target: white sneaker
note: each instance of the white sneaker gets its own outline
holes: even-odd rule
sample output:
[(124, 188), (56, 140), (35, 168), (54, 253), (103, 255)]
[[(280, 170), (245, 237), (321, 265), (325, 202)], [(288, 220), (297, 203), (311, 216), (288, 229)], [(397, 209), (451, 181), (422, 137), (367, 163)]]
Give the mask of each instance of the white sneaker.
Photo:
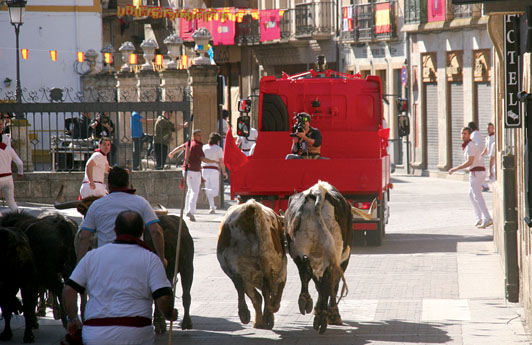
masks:
[(215, 214), (216, 209), (210, 209), (209, 214)]
[(492, 225), (493, 225), (493, 220), (491, 219), (486, 219), (488, 220), (484, 220), (480, 226), (479, 227), (479, 228), (484, 229)]
[(476, 227), (478, 227), (482, 224), (482, 220), (480, 218), (475, 224)]

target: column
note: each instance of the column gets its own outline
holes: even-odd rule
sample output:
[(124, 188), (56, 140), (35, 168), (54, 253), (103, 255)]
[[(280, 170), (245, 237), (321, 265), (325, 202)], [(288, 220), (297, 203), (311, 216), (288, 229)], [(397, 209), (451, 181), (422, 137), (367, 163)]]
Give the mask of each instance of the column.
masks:
[(194, 128), (198, 128), (201, 129), (205, 141), (212, 132), (217, 131), (217, 82), (218, 66), (210, 65), (194, 65), (189, 69), (192, 79), (193, 106), (194, 122)]
[[(187, 70), (165, 69), (159, 73), (161, 81), (162, 102), (182, 102), (184, 99), (185, 88), (188, 87), (188, 80), (189, 76)], [(172, 140), (172, 145), (179, 145), (184, 142), (183, 130), (177, 130)], [(181, 124), (184, 122), (183, 113), (180, 110), (170, 117), (171, 121), (175, 122), (174, 125)]]

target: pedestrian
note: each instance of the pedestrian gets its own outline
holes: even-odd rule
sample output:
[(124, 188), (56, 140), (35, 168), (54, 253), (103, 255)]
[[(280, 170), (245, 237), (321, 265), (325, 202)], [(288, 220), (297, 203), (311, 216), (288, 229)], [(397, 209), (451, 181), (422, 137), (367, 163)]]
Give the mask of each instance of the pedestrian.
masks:
[[(17, 169), (17, 174), (19, 177), (23, 176), (23, 163), (14, 150), (11, 146), (1, 141), (0, 146), (0, 190), (3, 194), (8, 206), (12, 212), (18, 212), (18, 207), (14, 198), (14, 184), (12, 176), (12, 162), (15, 162)], [(0, 120), (0, 122), (4, 122)]]
[[(152, 324), (152, 307), (153, 299), (166, 318), (173, 321), (177, 320), (177, 311), (174, 307), (173, 293), (162, 263), (141, 238), (144, 230), (143, 218), (135, 211), (127, 210), (119, 213), (114, 224), (115, 242), (89, 252), (78, 264), (63, 289), (63, 300), (67, 314), (67, 330), (71, 335), (82, 327), (82, 341), (84, 345), (116, 344), (154, 344), (154, 328)], [(87, 291), (89, 298), (84, 311), (83, 327), (78, 317), (77, 304), (77, 293), (82, 294)]]
[[(185, 158), (183, 166), (183, 177), (186, 173), (187, 192), (186, 195), (185, 210), (186, 216), (189, 217), (190, 221), (196, 221), (195, 216), (196, 206), (200, 188), (202, 176), (201, 173), (201, 162), (210, 163), (218, 163), (217, 161), (211, 160), (205, 157), (203, 150), (202, 136), (200, 128), (193, 131), (193, 140), (185, 142), (185, 143), (173, 149), (167, 156), (172, 159), (178, 152), (185, 150)], [(188, 166), (187, 163), (187, 155), (190, 155), (188, 159)]]
[(131, 136), (133, 140), (133, 170), (140, 170), (141, 156), (144, 132), (143, 131), (143, 123), (147, 123), (144, 117), (140, 115), (137, 111), (133, 111), (131, 117), (130, 123), (131, 131)]
[[(156, 164), (155, 169), (160, 170), (164, 169), (168, 152), (168, 148), (172, 138), (172, 132), (176, 131), (174, 124), (169, 120), (170, 112), (165, 111), (157, 118), (154, 129), (154, 146), (156, 158)], [(178, 125), (177, 130), (188, 127), (188, 122), (186, 122), (182, 125)]]
[(104, 137), (99, 140), (99, 148), (95, 150), (87, 162), (85, 169), (85, 173), (82, 184), (80, 188), (80, 196), (82, 199), (91, 196), (102, 197), (108, 194), (104, 180), (106, 175), (109, 171), (108, 155), (111, 149), (111, 139), (107, 137)]
[(222, 133), (222, 142), (225, 143), (225, 139), (227, 132), (229, 128), (229, 118), (230, 114), (229, 111), (224, 109), (222, 112), (222, 118), (219, 122), (218, 129), (220, 129), (221, 127)]
[(139, 213), (142, 217), (146, 226), (150, 232), (157, 255), (166, 266), (166, 260), (164, 254), (164, 239), (162, 230), (159, 224), (159, 220), (148, 201), (142, 197), (134, 194), (135, 190), (128, 188), (129, 184), (129, 173), (125, 169), (118, 167), (113, 167), (109, 172), (108, 181), (109, 194), (93, 202), (89, 208), (85, 217), (81, 225), (79, 246), (78, 253), (78, 260), (82, 258), (87, 252), (92, 235), (96, 232), (98, 239), (98, 248), (114, 241), (116, 237), (114, 230), (114, 224), (118, 214), (123, 211), (127, 210), (131, 210)]
[(206, 158), (216, 162), (217, 163), (206, 163), (202, 162), (202, 175), (205, 181), (204, 189), (210, 206), (210, 213), (214, 214), (216, 210), (214, 199), (219, 193), (220, 179), (220, 170), (226, 180), (228, 177), (223, 161), (223, 151), (219, 144), (221, 140), (220, 134), (211, 132), (208, 143), (203, 146), (203, 151)]
[(258, 137), (258, 132), (255, 128), (251, 127), (249, 133), (249, 137), (239, 136), (238, 137), (236, 141), (236, 144), (246, 156), (250, 156), (250, 154), (252, 147), (256, 142)]
[(5, 125), (4, 120), (0, 119), (0, 126), (1, 142), (11, 147), (11, 140), (10, 136), (6, 133), (5, 132), (6, 128)]
[[(482, 153), (483, 156), (488, 155), (489, 159), (489, 180), (492, 184), (495, 180), (495, 138), (494, 133), (495, 135), (495, 129), (493, 123), (490, 122), (487, 127), (488, 135), (485, 139), (485, 147)], [(489, 187), (484, 180), (483, 187), (483, 191), (489, 191)]]
[(469, 168), (469, 183), (470, 187), (469, 192), (470, 199), (473, 205), (475, 214), (477, 221), (475, 225), (480, 228), (486, 228), (494, 223), (493, 222), (488, 210), (484, 199), (482, 195), (482, 183), (485, 177), (485, 169), (479, 148), (471, 139), (472, 130), (468, 127), (464, 127), (461, 132), (462, 136), (462, 148), (464, 151), (465, 162), (449, 170), (450, 175), (459, 170)]
[(478, 127), (474, 121), (468, 123), (467, 127), (468, 127), (472, 130), (470, 138), (476, 145), (481, 153), (484, 149), (484, 144), (479, 129), (478, 131)]

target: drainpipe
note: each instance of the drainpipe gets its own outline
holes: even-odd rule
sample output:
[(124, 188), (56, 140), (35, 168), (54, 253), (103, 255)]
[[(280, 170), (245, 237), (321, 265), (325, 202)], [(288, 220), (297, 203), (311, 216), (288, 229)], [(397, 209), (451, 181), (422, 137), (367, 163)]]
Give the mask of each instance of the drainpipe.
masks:
[(502, 156), (503, 187), (504, 191), (503, 212), (504, 226), (503, 224), (505, 255), (505, 281), (506, 299), (510, 302), (514, 303), (519, 301), (519, 280), (517, 246), (517, 209), (516, 194), (515, 167), (515, 157), (512, 153)]

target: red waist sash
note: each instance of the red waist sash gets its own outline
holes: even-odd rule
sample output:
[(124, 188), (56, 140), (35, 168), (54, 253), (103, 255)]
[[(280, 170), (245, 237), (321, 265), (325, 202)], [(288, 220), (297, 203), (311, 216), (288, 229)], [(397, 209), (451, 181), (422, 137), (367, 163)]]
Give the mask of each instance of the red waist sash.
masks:
[(201, 168), (206, 169), (210, 169), (219, 170), (219, 168), (215, 166), (204, 166)]
[(0, 178), (1, 177), (11, 176), (13, 174), (11, 173), (2, 173), (4, 174), (0, 174)]
[[(103, 182), (95, 181), (94, 182), (94, 183), (103, 184), (105, 184)], [(90, 183), (90, 181), (83, 181), (84, 184)]]
[(118, 317), (100, 318), (90, 319), (83, 322), (83, 325), (90, 326), (116, 326), (135, 327), (139, 328), (149, 326), (152, 324), (152, 320), (149, 318), (137, 316), (133, 317)]
[(487, 170), (484, 168), (486, 167), (476, 166), (478, 167), (474, 167), (470, 169), (470, 172), (483, 171)]

